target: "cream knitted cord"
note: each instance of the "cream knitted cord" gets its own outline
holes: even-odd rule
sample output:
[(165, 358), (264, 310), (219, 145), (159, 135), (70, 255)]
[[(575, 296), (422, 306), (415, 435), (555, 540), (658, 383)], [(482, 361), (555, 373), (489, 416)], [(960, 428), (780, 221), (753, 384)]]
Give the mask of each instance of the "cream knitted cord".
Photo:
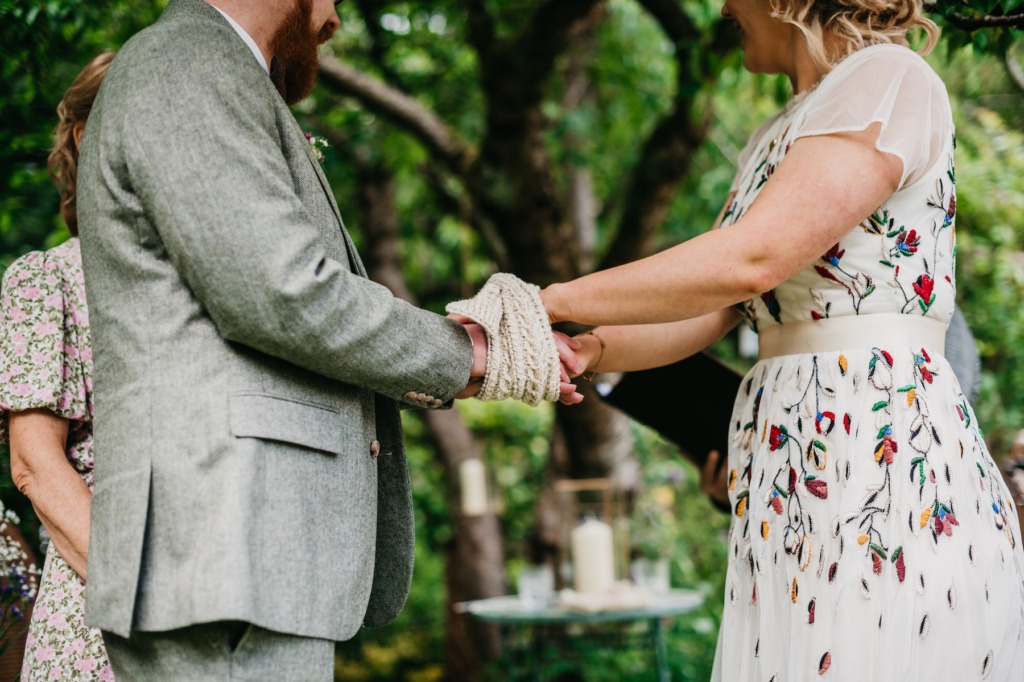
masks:
[(510, 273), (498, 273), (491, 276), (483, 288), (471, 299), (448, 303), (446, 311), (470, 318), (481, 325), (488, 337), (488, 365), (482, 388), (477, 397), (482, 400), (501, 400), (512, 397), (535, 407), (542, 400), (555, 401), (559, 398), (560, 362), (546, 312), (539, 295), (539, 287), (525, 282)]

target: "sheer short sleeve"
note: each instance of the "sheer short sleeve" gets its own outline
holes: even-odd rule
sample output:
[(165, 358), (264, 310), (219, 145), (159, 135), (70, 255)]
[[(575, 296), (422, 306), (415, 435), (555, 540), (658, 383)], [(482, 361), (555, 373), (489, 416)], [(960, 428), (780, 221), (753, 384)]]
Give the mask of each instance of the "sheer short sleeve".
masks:
[(45, 407), (63, 418), (85, 421), (89, 418), (87, 395), (87, 370), (83, 365), (91, 356), (79, 346), (89, 341), (82, 338), (80, 322), (85, 322), (85, 310), (79, 310), (64, 279), (67, 273), (61, 271), (61, 263), (51, 259), (43, 252), (32, 252), (15, 261), (5, 273), (0, 291), (0, 443), (8, 440), (9, 412)]
[(940, 78), (920, 56), (908, 48), (889, 43), (865, 48), (847, 58), (828, 74), (808, 100), (797, 137), (863, 130), (876, 122), (883, 124), (876, 148), (900, 158), (904, 165), (899, 188), (913, 183), (940, 161), (944, 162), (953, 134), (952, 116), (946, 89)]

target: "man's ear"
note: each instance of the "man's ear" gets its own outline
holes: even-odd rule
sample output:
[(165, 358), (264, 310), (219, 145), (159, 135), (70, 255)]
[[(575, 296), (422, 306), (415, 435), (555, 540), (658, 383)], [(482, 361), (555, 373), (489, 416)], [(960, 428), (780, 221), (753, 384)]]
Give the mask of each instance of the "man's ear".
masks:
[(80, 149), (81, 141), (84, 132), (85, 126), (85, 121), (79, 121), (73, 126), (72, 133), (75, 146), (76, 150)]

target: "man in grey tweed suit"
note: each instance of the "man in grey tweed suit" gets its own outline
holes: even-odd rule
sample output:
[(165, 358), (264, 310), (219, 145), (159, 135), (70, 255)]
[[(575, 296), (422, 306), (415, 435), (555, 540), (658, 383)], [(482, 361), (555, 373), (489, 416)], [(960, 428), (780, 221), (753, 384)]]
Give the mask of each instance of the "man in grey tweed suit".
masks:
[(458, 394), (470, 395), (486, 364), (486, 340), (480, 330), (409, 306), (367, 278), (322, 171), (287, 105), (307, 95), (316, 74), (316, 48), (339, 26), (333, 0), (171, 0), (159, 22), (130, 39), (111, 66), (91, 115), (81, 152), (79, 203), (82, 247), (95, 351), (95, 490), (88, 564), (87, 623), (101, 627), (118, 680), (330, 679), (333, 668), (333, 641), (351, 638), (361, 626), (385, 626), (401, 612), (414, 566), (412, 505), (398, 411), (400, 403), (430, 408), (445, 406)]

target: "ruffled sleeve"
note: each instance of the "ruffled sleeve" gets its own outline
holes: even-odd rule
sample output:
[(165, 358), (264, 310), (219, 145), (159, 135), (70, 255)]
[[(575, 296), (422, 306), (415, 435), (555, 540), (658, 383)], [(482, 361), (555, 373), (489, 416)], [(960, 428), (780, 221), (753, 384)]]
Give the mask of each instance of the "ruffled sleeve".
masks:
[(936, 163), (945, 162), (945, 152), (953, 133), (952, 115), (945, 86), (928, 64), (916, 53), (905, 47), (885, 43), (865, 48), (847, 58), (828, 74), (808, 100), (797, 137), (864, 130), (876, 121), (883, 124), (876, 148), (901, 158), (903, 168), (899, 189), (925, 176)]
[(81, 365), (84, 359), (79, 347), (82, 341), (80, 331), (72, 322), (79, 313), (73, 301), (69, 301), (60, 266), (43, 252), (33, 252), (24, 256), (11, 265), (5, 273), (0, 291), (0, 443), (8, 440), (9, 412), (44, 407), (67, 419), (84, 421), (89, 419), (86, 385), (87, 372)]

